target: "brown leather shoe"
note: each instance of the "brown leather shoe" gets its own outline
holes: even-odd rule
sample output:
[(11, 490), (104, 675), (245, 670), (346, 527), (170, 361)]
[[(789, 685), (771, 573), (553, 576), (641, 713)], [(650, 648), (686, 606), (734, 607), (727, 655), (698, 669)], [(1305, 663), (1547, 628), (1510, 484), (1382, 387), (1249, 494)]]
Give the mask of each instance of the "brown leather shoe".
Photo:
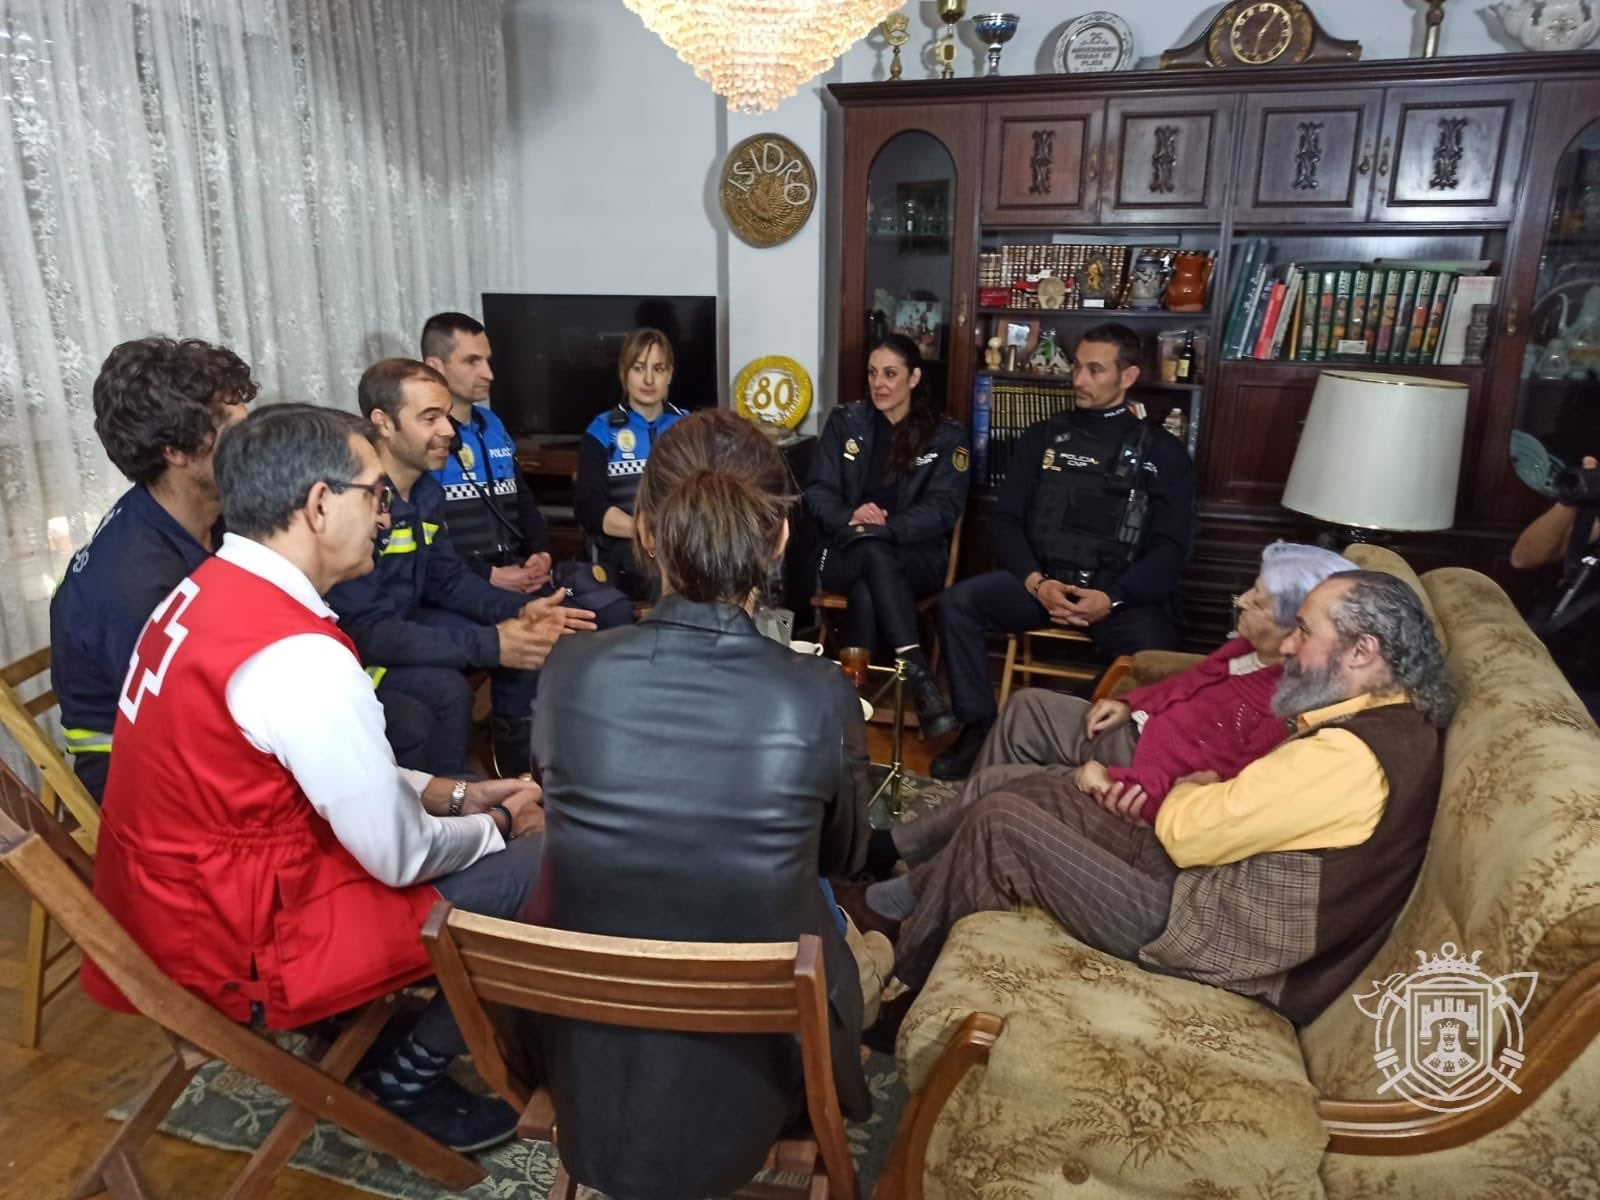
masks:
[(898, 940), (901, 922), (884, 916), (868, 905), (865, 895), (867, 884), (849, 881), (836, 880), (832, 882), (835, 900), (862, 932), (876, 931), (887, 937), (892, 944)]

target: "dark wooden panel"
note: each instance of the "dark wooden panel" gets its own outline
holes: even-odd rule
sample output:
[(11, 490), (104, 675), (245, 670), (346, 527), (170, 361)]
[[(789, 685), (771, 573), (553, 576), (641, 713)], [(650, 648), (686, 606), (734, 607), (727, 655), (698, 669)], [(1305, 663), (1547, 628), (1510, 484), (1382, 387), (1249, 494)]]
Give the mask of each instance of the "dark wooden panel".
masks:
[(1310, 404), (1318, 369), (1307, 363), (1308, 371), (1275, 364), (1222, 362), (1213, 394), (1202, 462), (1202, 495), (1210, 502), (1271, 509), (1278, 504)]
[(1061, 100), (1043, 104), (1011, 102), (986, 106), (983, 223), (997, 225), (1065, 225), (1091, 223), (1098, 219), (1101, 145), (1104, 111), (1103, 100)]
[(1400, 87), (1387, 90), (1372, 211), (1372, 220), (1446, 222), (1507, 220), (1513, 216), (1533, 92), (1531, 82), (1461, 87)]
[(1242, 142), (1241, 191), (1234, 208), (1236, 222), (1308, 224), (1365, 220), (1378, 148), (1378, 124), (1383, 96), (1381, 89), (1351, 90), (1294, 94), (1255, 94), (1246, 96)]
[(1234, 94), (1197, 96), (1114, 98), (1107, 104), (1106, 155), (1100, 170), (1106, 187), (1101, 207), (1102, 220), (1113, 222), (1143, 220), (1169, 222), (1206, 222), (1218, 220), (1224, 208), (1232, 148), (1232, 116), (1237, 103)]

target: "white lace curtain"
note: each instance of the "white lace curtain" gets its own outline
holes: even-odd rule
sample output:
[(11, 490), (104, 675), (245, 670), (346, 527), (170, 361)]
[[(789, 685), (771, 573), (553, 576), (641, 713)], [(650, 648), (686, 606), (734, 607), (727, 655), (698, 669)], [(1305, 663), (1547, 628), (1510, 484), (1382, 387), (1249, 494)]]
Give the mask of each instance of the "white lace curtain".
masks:
[(150, 334), (198, 337), (228, 345), (252, 366), (264, 402), (299, 399), (353, 409), (358, 375), (371, 361), (389, 354), (414, 354), (422, 320), (440, 308), (475, 309), (480, 291), (506, 286), (509, 168), (500, 0), (0, 0), (0, 529), (7, 564), (0, 572), (0, 661), (10, 661), (48, 641), (47, 601), (73, 547), (82, 544), (126, 483), (107, 462), (94, 434), (91, 389), (101, 361), (116, 342)]

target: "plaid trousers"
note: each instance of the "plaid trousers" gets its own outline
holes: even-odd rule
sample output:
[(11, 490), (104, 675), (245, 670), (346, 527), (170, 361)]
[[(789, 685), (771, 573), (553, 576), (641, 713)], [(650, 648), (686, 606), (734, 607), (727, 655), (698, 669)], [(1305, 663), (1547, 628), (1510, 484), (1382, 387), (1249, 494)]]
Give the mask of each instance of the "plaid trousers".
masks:
[(1063, 786), (1070, 786), (1073, 771), (1086, 761), (1095, 760), (1107, 766), (1131, 766), (1138, 730), (1131, 721), (1091, 739), (1084, 735), (1084, 719), (1090, 707), (1089, 701), (1048, 690), (1029, 688), (1013, 693), (981, 749), (972, 772), (959, 797), (910, 822), (895, 827), (892, 834), (897, 849), (909, 865), (925, 862), (947, 846), (976, 800), (1013, 782), (1045, 772), (1058, 775)]
[(970, 914), (1032, 905), (1046, 910), (1077, 940), (1120, 958), (1137, 961), (1140, 948), (1160, 935), (1167, 924), (1178, 869), (1148, 826), (1134, 826), (1109, 813), (1059, 771), (1027, 776), (981, 798), (963, 810), (965, 815), (950, 843), (931, 860), (912, 870), (910, 880), (917, 906), (902, 925), (896, 950), (896, 975), (909, 987), (919, 989), (925, 982), (955, 922)]

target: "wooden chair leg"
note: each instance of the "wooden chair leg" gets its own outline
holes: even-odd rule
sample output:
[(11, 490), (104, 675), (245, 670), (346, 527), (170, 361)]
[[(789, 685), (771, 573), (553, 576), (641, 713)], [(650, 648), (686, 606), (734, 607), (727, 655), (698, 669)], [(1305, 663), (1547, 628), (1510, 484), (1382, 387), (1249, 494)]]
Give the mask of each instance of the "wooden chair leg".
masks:
[(20, 1043), (24, 1048), (33, 1049), (38, 1045), (44, 996), (45, 978), (48, 965), (48, 945), (51, 922), (48, 913), (36, 900), (31, 903), (29, 926), (24, 964), (24, 977), (20, 993), (21, 1004)]
[(824, 1172), (819, 1172), (812, 1177), (809, 1192), (808, 1200), (828, 1200), (830, 1192), (830, 1182), (828, 1177)]
[(139, 1196), (145, 1193), (137, 1168), (137, 1156), (200, 1067), (208, 1060), (207, 1054), (174, 1040), (172, 1062), (154, 1084), (139, 1106), (110, 1141), (92, 1165), (80, 1177), (69, 1194), (72, 1200), (82, 1200), (109, 1191), (115, 1196)]
[(998, 703), (998, 707), (1004, 707), (1011, 691), (1013, 676), (1016, 666), (1017, 645), (1018, 641), (1017, 634), (1008, 635), (1006, 654)]
[[(315, 1125), (316, 1115), (300, 1105), (290, 1105), (225, 1195), (225, 1200), (258, 1200), (270, 1192), (276, 1175), (288, 1162)], [(376, 1039), (394, 1010), (389, 1004), (375, 1003), (369, 1005), (314, 1064), (335, 1081), (344, 1082)]]
[(557, 1170), (549, 1196), (549, 1200), (575, 1200), (577, 1187), (576, 1183), (558, 1158)]

